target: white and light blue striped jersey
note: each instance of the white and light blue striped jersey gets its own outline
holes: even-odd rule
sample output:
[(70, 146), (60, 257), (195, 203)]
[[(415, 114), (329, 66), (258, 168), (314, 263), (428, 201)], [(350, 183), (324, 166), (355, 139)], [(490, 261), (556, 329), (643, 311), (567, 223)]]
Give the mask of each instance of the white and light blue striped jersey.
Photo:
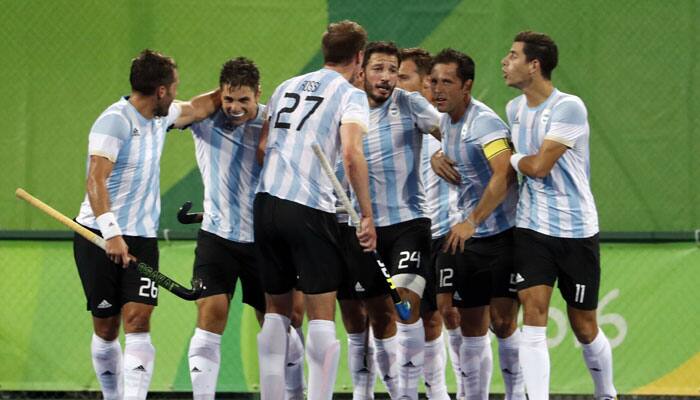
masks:
[(529, 108), (524, 95), (519, 96), (509, 102), (506, 109), (516, 152), (525, 155), (536, 154), (546, 138), (563, 144), (569, 148), (555, 163), (549, 175), (543, 178), (531, 178), (524, 175), (520, 191), (516, 226), (533, 230), (549, 236), (568, 238), (584, 238), (592, 236), (599, 232), (597, 211), (590, 186), (589, 129), (587, 110), (581, 99), (575, 96), (561, 92), (555, 89), (547, 100), (535, 108)]
[(365, 129), (368, 125), (368, 103), (365, 93), (351, 85), (340, 73), (325, 68), (317, 71), (289, 79), (276, 88), (268, 103), (269, 131), (265, 159), (259, 186), (257, 191), (268, 193), (274, 196), (327, 212), (334, 213), (336, 199), (330, 179), (323, 173), (319, 162), (311, 147), (315, 143), (319, 144), (329, 160), (330, 165), (335, 165), (340, 149), (340, 126), (344, 123), (357, 123)]
[(256, 153), (262, 128), (265, 105), (260, 104), (256, 117), (238, 126), (229, 124), (226, 116), (221, 109), (206, 119), (191, 126), (195, 143), (197, 161), (204, 185), (204, 214), (201, 229), (228, 240), (244, 243), (254, 242), (253, 225), (253, 203), (261, 169), (256, 159)]
[(428, 216), (425, 209), (425, 194), (421, 174), (421, 165), (423, 134), (439, 128), (440, 114), (423, 96), (416, 92), (409, 92), (396, 88), (391, 95), (382, 105), (370, 109), (370, 117), (369, 130), (363, 139), (363, 148), (368, 167), (370, 188), (375, 226), (387, 226), (414, 219)]
[(431, 235), (433, 239), (437, 239), (446, 235), (450, 230), (450, 228), (461, 221), (461, 214), (458, 208), (458, 187), (439, 177), (432, 169), (430, 164), (430, 160), (433, 154), (442, 148), (441, 142), (431, 135), (425, 135), (423, 140), (422, 159), (422, 164), (421, 168), (423, 181), (425, 189), (426, 203), (426, 211), (431, 220)]
[[(446, 114), (442, 115), (443, 150), (446, 156), (455, 161), (455, 168), (460, 175), (459, 195), (458, 206), (462, 214), (461, 221), (465, 220), (478, 204), (492, 176), (492, 171), (485, 153), (485, 146), (496, 140), (509, 138), (508, 126), (501, 120), (495, 112), (482, 102), (472, 98), (464, 114), (458, 122), (452, 123), (450, 116)], [(494, 210), (477, 228), (473, 237), (485, 237), (497, 234), (515, 226), (517, 198), (517, 185), (511, 185), (504, 200)]]
[[(169, 126), (179, 117), (181, 110), (180, 106), (173, 102), (166, 117), (148, 119), (144, 117), (128, 101), (128, 97), (124, 97), (109, 107), (101, 114), (93, 125), (89, 134), (88, 158), (93, 155), (102, 156), (114, 162), (113, 169), (106, 183), (111, 209), (124, 236), (156, 237), (160, 214), (160, 161), (166, 132)], [(81, 224), (94, 229), (99, 229), (86, 193), (76, 220)]]

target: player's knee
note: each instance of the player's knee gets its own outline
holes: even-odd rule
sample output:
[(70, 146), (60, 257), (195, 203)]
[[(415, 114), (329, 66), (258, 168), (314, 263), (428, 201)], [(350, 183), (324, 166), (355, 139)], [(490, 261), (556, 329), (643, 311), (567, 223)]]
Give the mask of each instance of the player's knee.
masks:
[(373, 330), (376, 337), (384, 338), (389, 336), (391, 331), (392, 333), (395, 329), (395, 315), (392, 309), (384, 310), (372, 312), (370, 314), (370, 324)]
[(136, 313), (124, 317), (124, 324), (125, 332), (129, 333), (148, 332), (150, 327), (150, 314), (144, 314)]
[(579, 342), (586, 344), (591, 343), (597, 335), (599, 330), (595, 316), (595, 311), (590, 312), (585, 312), (574, 315), (570, 312), (570, 321), (573, 332)]
[(500, 316), (492, 316), (491, 321), (491, 327), (497, 337), (501, 338), (505, 338), (511, 336), (517, 327), (515, 319), (507, 319)]
[(108, 341), (112, 341), (116, 339), (119, 334), (120, 322), (120, 315), (104, 318), (93, 317), (93, 329), (95, 334), (102, 339)]

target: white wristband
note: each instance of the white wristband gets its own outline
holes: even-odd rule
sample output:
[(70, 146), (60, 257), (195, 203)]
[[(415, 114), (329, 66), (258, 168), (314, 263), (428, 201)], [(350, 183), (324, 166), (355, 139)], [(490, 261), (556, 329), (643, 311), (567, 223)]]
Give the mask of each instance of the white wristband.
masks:
[(516, 154), (512, 154), (510, 158), (510, 162), (515, 171), (522, 174), (522, 173), (518, 167), (518, 164), (522, 158), (524, 158), (526, 155), (518, 153), (514, 153)]
[(107, 240), (113, 237), (122, 235), (122, 232), (119, 226), (113, 213), (111, 212), (107, 212), (102, 214), (96, 218), (97, 224), (101, 232), (103, 239)]

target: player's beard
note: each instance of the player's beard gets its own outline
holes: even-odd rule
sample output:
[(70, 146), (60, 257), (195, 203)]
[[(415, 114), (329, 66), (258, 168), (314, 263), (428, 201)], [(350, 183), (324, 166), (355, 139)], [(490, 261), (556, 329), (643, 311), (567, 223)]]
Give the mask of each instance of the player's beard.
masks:
[[(373, 87), (368, 88), (365, 84), (365, 90), (368, 96), (377, 104), (382, 104), (390, 98), (396, 86), (392, 86), (388, 85), (376, 85)], [(374, 94), (374, 90), (377, 86), (380, 86), (389, 92), (386, 96)]]

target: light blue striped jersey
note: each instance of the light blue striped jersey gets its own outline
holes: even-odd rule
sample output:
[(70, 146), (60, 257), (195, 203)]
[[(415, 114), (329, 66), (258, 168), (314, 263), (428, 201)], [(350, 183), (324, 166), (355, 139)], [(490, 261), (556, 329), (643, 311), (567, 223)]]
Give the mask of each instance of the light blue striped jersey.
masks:
[[(167, 128), (177, 119), (181, 111), (180, 106), (173, 102), (166, 117), (148, 119), (142, 116), (128, 101), (128, 97), (124, 97), (106, 109), (94, 123), (89, 134), (88, 158), (93, 155), (105, 157), (114, 163), (112, 171), (106, 182), (111, 208), (124, 235), (144, 237), (156, 237), (160, 213), (160, 160)], [(83, 225), (99, 230), (86, 193), (76, 220)]]
[(549, 236), (569, 238), (584, 238), (592, 236), (599, 232), (597, 212), (590, 186), (589, 129), (587, 110), (581, 99), (575, 96), (561, 92), (555, 89), (547, 100), (535, 108), (529, 108), (524, 95), (519, 96), (509, 102), (506, 109), (516, 152), (525, 155), (532, 155), (537, 153), (545, 139), (561, 143), (569, 147), (554, 165), (549, 175), (543, 178), (531, 178), (524, 175), (520, 191), (516, 226), (533, 230)]
[(442, 237), (449, 233), (450, 228), (461, 221), (461, 214), (458, 208), (458, 187), (439, 177), (432, 169), (430, 164), (430, 160), (433, 154), (442, 148), (441, 142), (431, 135), (425, 135), (423, 139), (422, 160), (422, 164), (421, 168), (426, 198), (426, 211), (431, 220), (431, 233), (433, 240)]
[[(452, 123), (450, 116), (446, 114), (442, 115), (441, 128), (443, 135), (443, 150), (446, 156), (455, 161), (455, 169), (459, 172), (461, 179), (459, 187), (459, 195), (458, 206), (462, 214), (460, 222), (466, 219), (478, 204), (492, 176), (492, 171), (484, 152), (484, 147), (495, 140), (500, 139), (509, 139), (509, 133), (507, 125), (501, 120), (495, 112), (482, 102), (472, 98), (467, 109), (459, 121)], [(511, 228), (515, 225), (517, 198), (517, 190), (516, 185), (511, 185), (504, 200), (476, 229), (474, 237), (485, 237), (494, 235)]]
[(253, 227), (253, 203), (261, 169), (256, 160), (256, 152), (262, 127), (265, 105), (259, 104), (256, 118), (237, 126), (228, 123), (225, 113), (220, 109), (208, 118), (191, 126), (195, 143), (197, 161), (204, 185), (204, 214), (201, 229), (228, 240), (245, 243), (254, 242)]
[(370, 109), (370, 119), (369, 130), (363, 139), (363, 147), (368, 166), (370, 189), (375, 226), (387, 226), (414, 219), (428, 216), (425, 209), (425, 194), (421, 174), (421, 164), (423, 135), (434, 129), (439, 128), (440, 114), (426, 99), (417, 92), (409, 92), (396, 88), (391, 95), (382, 105)]
[(365, 129), (368, 125), (368, 103), (365, 93), (351, 85), (344, 77), (337, 72), (326, 68), (289, 79), (276, 88), (268, 103), (269, 131), (265, 159), (258, 191), (334, 214), (336, 199), (330, 179), (323, 173), (319, 161), (310, 146), (317, 142), (326, 155), (331, 165), (335, 165), (340, 149), (340, 126), (344, 123), (357, 123)]

